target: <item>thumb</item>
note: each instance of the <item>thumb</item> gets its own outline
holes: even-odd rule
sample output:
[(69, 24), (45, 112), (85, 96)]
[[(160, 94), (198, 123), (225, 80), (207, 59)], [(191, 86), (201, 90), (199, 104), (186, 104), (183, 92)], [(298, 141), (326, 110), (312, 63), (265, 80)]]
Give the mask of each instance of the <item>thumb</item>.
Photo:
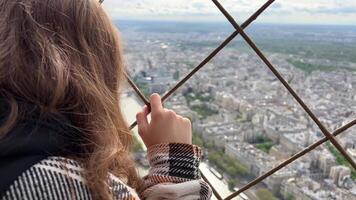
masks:
[(138, 127), (138, 131), (141, 136), (146, 134), (147, 130), (148, 130), (149, 124), (147, 118), (147, 114), (148, 116), (149, 111), (147, 106), (144, 106), (143, 110), (141, 112), (137, 113), (136, 118)]

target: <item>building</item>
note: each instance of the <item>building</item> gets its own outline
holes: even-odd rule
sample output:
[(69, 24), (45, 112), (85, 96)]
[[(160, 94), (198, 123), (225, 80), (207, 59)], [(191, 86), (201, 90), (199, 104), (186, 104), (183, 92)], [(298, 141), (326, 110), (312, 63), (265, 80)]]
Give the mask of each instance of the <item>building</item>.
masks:
[(323, 149), (319, 155), (318, 161), (318, 165), (319, 169), (321, 169), (324, 175), (324, 176), (328, 176), (330, 172), (331, 167), (336, 165), (336, 161), (334, 156), (326, 149)]
[(335, 166), (331, 167), (329, 177), (333, 180), (334, 184), (335, 184), (340, 187), (346, 186), (347, 188), (345, 181), (350, 178), (351, 172), (350, 168), (345, 166), (339, 165), (337, 166)]

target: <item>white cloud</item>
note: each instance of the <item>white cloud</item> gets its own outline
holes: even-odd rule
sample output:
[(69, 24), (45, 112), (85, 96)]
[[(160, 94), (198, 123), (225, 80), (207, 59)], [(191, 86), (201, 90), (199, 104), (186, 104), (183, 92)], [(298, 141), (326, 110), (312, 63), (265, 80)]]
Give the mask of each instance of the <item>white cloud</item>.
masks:
[[(198, 20), (213, 21), (219, 21), (224, 20), (222, 15), (211, 1), (205, 0), (104, 0), (104, 7), (113, 18), (126, 19), (166, 20), (183, 20), (194, 21)], [(329, 23), (334, 24), (352, 24), (356, 25), (356, 1), (354, 0), (276, 0), (273, 4), (263, 15), (259, 20), (260, 22), (283, 23), (310, 23), (325, 24)], [(234, 16), (240, 21), (245, 19), (267, 1), (265, 0), (220, 0), (219, 2)]]

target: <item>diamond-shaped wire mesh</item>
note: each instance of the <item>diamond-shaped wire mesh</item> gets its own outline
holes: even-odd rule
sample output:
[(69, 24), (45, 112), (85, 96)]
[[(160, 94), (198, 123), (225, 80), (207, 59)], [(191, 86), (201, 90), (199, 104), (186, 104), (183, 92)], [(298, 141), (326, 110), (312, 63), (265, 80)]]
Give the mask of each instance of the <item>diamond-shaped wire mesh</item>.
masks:
[[(185, 77), (180, 81), (170, 90), (165, 93), (162, 98), (162, 101), (166, 101), (170, 96), (213, 58), (227, 45), (238, 35), (241, 35), (246, 42), (273, 73), (309, 116), (319, 128), (326, 137), (323, 138), (299, 152), (264, 174), (253, 180), (241, 188), (224, 199), (228, 200), (233, 198), (262, 181), (263, 180), (294, 161), (313, 150), (327, 141), (330, 141), (351, 165), (356, 170), (356, 165), (352, 158), (347, 153), (338, 142), (335, 137), (350, 128), (356, 124), (356, 119), (355, 119), (347, 124), (331, 133), (324, 126), (310, 109), (293, 89), (281, 75), (279, 72), (271, 63), (244, 31), (245, 28), (249, 25), (275, 1), (273, 0), (269, 0), (240, 26), (222, 5), (216, 0), (211, 0), (215, 5), (232, 25), (236, 30), (228, 37)], [(125, 75), (130, 85), (146, 105), (150, 107), (150, 103), (140, 90), (126, 73)], [(215, 190), (213, 185), (206, 179), (203, 173), (202, 174), (203, 179), (212, 187), (215, 196), (219, 199), (223, 199), (217, 190)], [(130, 127), (132, 130), (138, 123), (134, 122)], [(104, 0), (100, 0), (101, 4)]]

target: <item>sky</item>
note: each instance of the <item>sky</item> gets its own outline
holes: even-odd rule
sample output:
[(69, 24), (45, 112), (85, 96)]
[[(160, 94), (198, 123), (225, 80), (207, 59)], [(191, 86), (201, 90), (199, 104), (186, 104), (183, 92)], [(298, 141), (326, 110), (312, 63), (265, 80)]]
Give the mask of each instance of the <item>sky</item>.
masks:
[[(105, 0), (103, 4), (104, 7), (113, 19), (126, 20), (150, 20), (199, 21), (214, 22), (226, 20), (215, 6), (211, 0)], [(352, 25), (356, 25), (356, 0), (276, 0), (258, 20), (258, 22), (263, 23), (292, 24), (329, 24)], [(241, 22), (245, 20), (268, 0), (220, 0), (219, 2), (235, 17), (236, 21)]]

